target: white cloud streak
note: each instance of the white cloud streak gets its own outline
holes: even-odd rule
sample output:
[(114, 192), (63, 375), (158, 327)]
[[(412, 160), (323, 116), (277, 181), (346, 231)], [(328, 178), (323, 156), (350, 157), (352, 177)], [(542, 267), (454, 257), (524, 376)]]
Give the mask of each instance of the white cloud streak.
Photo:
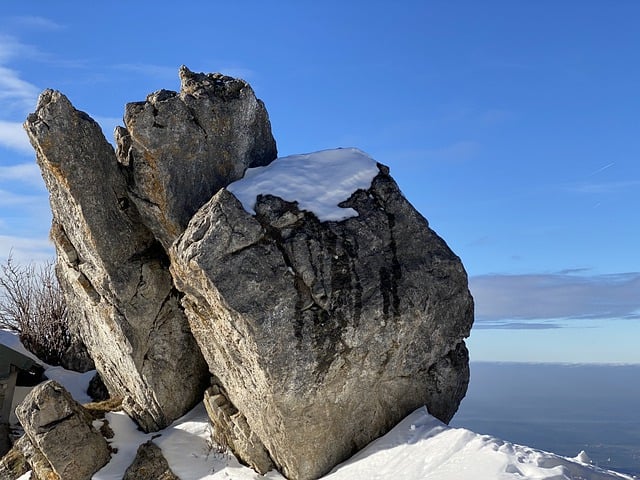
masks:
[(10, 254), (13, 259), (20, 263), (25, 263), (33, 261), (38, 262), (46, 262), (55, 258), (55, 252), (52, 243), (46, 238), (32, 238), (4, 235), (0, 235), (0, 262), (4, 263)]
[(0, 102), (5, 112), (14, 110), (22, 113), (26, 110), (30, 110), (34, 108), (39, 94), (39, 89), (32, 84), (21, 79), (15, 71), (0, 65)]
[(22, 207), (37, 207), (42, 204), (46, 205), (46, 196), (42, 195), (38, 195), (17, 193), (1, 189), (0, 190), (0, 207), (5, 208), (21, 206)]
[(569, 190), (575, 193), (588, 194), (605, 194), (616, 193), (636, 189), (640, 186), (640, 180), (626, 180), (622, 181), (593, 183), (586, 183), (570, 186)]
[(33, 155), (34, 151), (29, 141), (28, 137), (21, 124), (17, 122), (9, 122), (0, 120), (0, 146), (14, 150), (27, 155)]
[(43, 182), (40, 171), (35, 161), (28, 163), (24, 163), (8, 166), (0, 166), (0, 182), (21, 182), (27, 184), (38, 186), (42, 186)]
[(17, 16), (10, 18), (17, 24), (34, 29), (41, 30), (55, 31), (64, 29), (66, 27), (47, 18), (39, 16)]
[(563, 274), (495, 275), (478, 276), (470, 278), (470, 287), (476, 303), (476, 318), (480, 321), (511, 321), (557, 319), (598, 318), (618, 318), (637, 317), (640, 313), (640, 272), (585, 276)]

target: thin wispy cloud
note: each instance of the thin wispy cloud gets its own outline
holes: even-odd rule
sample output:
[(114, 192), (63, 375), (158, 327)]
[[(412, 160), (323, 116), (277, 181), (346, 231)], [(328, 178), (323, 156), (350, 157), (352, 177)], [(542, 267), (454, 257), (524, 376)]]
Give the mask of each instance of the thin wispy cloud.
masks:
[(12, 112), (21, 114), (34, 108), (40, 91), (36, 86), (26, 81), (21, 79), (16, 71), (1, 65), (0, 66), (0, 105), (5, 115)]
[(46, 196), (44, 195), (27, 194), (0, 189), (0, 208), (7, 208), (20, 207), (22, 208), (27, 207), (42, 208), (42, 205), (46, 205)]
[(583, 194), (606, 194), (623, 192), (640, 187), (640, 180), (626, 180), (622, 181), (603, 182), (595, 183), (584, 183), (573, 185), (568, 187), (571, 192)]
[[(33, 155), (34, 151), (28, 139), (28, 137), (21, 124), (17, 122), (9, 122), (0, 120), (0, 146), (28, 155)], [(0, 172), (0, 179), (4, 178)]]
[(15, 16), (8, 19), (13, 23), (19, 26), (24, 27), (40, 30), (54, 31), (63, 30), (65, 26), (54, 21), (48, 18), (40, 16)]
[(505, 321), (501, 322), (497, 322), (484, 321), (474, 323), (474, 329), (478, 330), (550, 330), (559, 329), (564, 327), (567, 325), (562, 325), (555, 322), (544, 323), (536, 322), (509, 322)]
[(615, 162), (611, 162), (603, 166), (592, 172), (588, 175), (590, 177), (598, 174), (614, 166), (615, 164)]
[(55, 256), (53, 245), (46, 237), (42, 238), (35, 238), (5, 235), (0, 235), (0, 262), (4, 263), (10, 254), (15, 261), (21, 263), (34, 262), (44, 262), (52, 260)]
[(603, 318), (636, 318), (640, 313), (640, 272), (610, 275), (595, 275), (589, 276), (566, 274), (494, 275), (475, 276), (470, 279), (470, 288), (475, 299), (477, 320), (491, 322), (554, 319)]
[(12, 182), (10, 183), (20, 182), (31, 185), (42, 186), (43, 182), (40, 171), (35, 161), (24, 163), (8, 166), (0, 166), (0, 183)]
[(20, 58), (37, 56), (37, 50), (32, 46), (19, 41), (16, 37), (10, 35), (0, 34), (0, 64), (5, 64), (15, 58)]

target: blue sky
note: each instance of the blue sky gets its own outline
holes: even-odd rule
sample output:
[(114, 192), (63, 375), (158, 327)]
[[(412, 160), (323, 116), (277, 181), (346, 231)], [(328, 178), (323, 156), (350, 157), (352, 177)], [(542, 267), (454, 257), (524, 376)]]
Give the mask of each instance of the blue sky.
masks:
[(185, 2), (4, 2), (0, 19), (0, 258), (12, 251), (19, 260), (52, 258), (54, 252), (47, 239), (50, 218), (48, 202), (31, 150), (20, 126), (43, 88), (57, 88), (102, 124), (110, 140), (127, 102), (142, 100), (153, 90), (179, 88), (177, 69), (182, 63), (195, 71), (219, 71), (246, 79), (267, 105), (280, 156), (342, 146), (357, 146), (388, 166), (405, 194), (464, 261), (476, 303), (476, 325), (469, 343), (473, 360), (592, 362), (640, 362), (640, 257), (638, 251), (640, 196), (640, 28), (640, 3), (635, 0), (407, 1), (393, 3), (373, 1)]

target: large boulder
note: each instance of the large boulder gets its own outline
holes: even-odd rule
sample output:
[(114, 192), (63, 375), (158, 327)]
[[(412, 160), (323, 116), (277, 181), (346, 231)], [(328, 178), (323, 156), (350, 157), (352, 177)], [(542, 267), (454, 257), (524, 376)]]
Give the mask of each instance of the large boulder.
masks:
[[(214, 402), (228, 412), (238, 412), (245, 427), (242, 438), (255, 434), (275, 464), (289, 479), (315, 479), (386, 431), (419, 406), (426, 404), (431, 414), (448, 423), (466, 392), (469, 378), (468, 355), (464, 342), (473, 322), (473, 303), (462, 263), (403, 196), (386, 168), (354, 148), (297, 157), (287, 168), (279, 168), (287, 187), (296, 188), (298, 193), (274, 195), (265, 185), (284, 183), (267, 177), (284, 159), (279, 159), (261, 171), (259, 180), (254, 173), (218, 192), (193, 218), (170, 252), (171, 268), (177, 287), (186, 294), (183, 300), (191, 328), (217, 381), (225, 388), (214, 392), (229, 398)], [(313, 212), (313, 202), (335, 192), (348, 192), (332, 206), (345, 214)], [(235, 450), (250, 465), (251, 449)], [(244, 205), (231, 191), (240, 196), (253, 191)], [(252, 188), (237, 187), (244, 182)], [(237, 422), (226, 422), (234, 429)]]
[(71, 396), (61, 385), (54, 381), (48, 381), (34, 388), (20, 405), (16, 409), (16, 414), (25, 432), (26, 436), (37, 452), (42, 454), (59, 478), (67, 480), (89, 480), (92, 476), (96, 472), (110, 460), (110, 452), (106, 440), (91, 424), (91, 417)]
[(135, 204), (130, 198), (125, 177), (121, 172), (113, 147), (106, 140), (98, 124), (83, 112), (76, 110), (65, 96), (54, 90), (45, 90), (39, 97), (36, 112), (29, 115), (25, 125), (50, 195), (53, 220), (51, 235), (58, 254), (57, 273), (80, 334), (96, 366), (112, 395), (123, 397), (125, 410), (147, 431), (163, 428), (182, 415), (200, 400), (208, 375), (205, 363), (190, 331), (168, 268), (168, 258), (161, 245), (143, 222)]
[(127, 172), (131, 196), (145, 223), (167, 249), (184, 229), (195, 212), (221, 188), (242, 177), (247, 168), (266, 165), (276, 158), (276, 149), (267, 112), (262, 101), (257, 99), (251, 87), (245, 81), (218, 74), (195, 73), (183, 66), (180, 70), (181, 92), (163, 90), (150, 94), (145, 101), (127, 104), (124, 117), (125, 128), (116, 128), (117, 152), (119, 160)]

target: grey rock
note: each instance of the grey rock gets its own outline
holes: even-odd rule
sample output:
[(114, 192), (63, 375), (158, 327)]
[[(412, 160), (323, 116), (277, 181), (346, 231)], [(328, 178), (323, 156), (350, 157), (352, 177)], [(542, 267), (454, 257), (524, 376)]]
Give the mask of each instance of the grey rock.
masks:
[(32, 444), (27, 435), (23, 435), (16, 442), (12, 451), (15, 456), (13, 459), (15, 463), (11, 466), (13, 470), (8, 470), (6, 478), (0, 475), (0, 479), (5, 480), (15, 480), (19, 477), (13, 477), (14, 474), (21, 470), (25, 473), (31, 469), (31, 480), (59, 480), (60, 478), (55, 472), (49, 462), (39, 449)]
[(260, 474), (264, 474), (273, 469), (274, 465), (265, 447), (255, 433), (249, 428), (245, 416), (234, 407), (229, 401), (226, 393), (223, 388), (218, 385), (214, 385), (205, 392), (204, 404), (213, 427), (212, 441), (224, 449), (228, 448)]
[(385, 166), (378, 165), (380, 171), (368, 190), (359, 190), (339, 206), (355, 208), (359, 215), (340, 222), (321, 222), (311, 213), (298, 210), (297, 205), (269, 195), (258, 196), (254, 217), (244, 210), (241, 203), (226, 189), (219, 191), (193, 218), (170, 252), (171, 268), (177, 287), (185, 293), (183, 301), (192, 329), (213, 374), (218, 377), (233, 408), (242, 413), (250, 430), (258, 437), (279, 469), (290, 479), (315, 479), (386, 431), (414, 409), (426, 404), (431, 414), (448, 423), (466, 392), (469, 378), (468, 355), (464, 341), (473, 323), (473, 303), (462, 262), (402, 195)]
[(134, 461), (127, 469), (122, 480), (181, 480), (172, 471), (160, 448), (150, 440), (139, 447)]
[(163, 90), (150, 94), (144, 102), (130, 103), (126, 106), (124, 120), (126, 128), (118, 127), (116, 133), (118, 159), (128, 174), (131, 197), (145, 222), (166, 249), (181, 234), (195, 212), (221, 188), (242, 177), (247, 168), (266, 165), (276, 158), (277, 154), (269, 120), (263, 102), (257, 99), (251, 87), (245, 81), (218, 74), (193, 73), (184, 66), (180, 68), (181, 92)]
[(45, 90), (40, 96), (36, 111), (27, 118), (25, 128), (36, 151), (38, 163), (49, 192), (53, 218), (51, 237), (58, 253), (57, 274), (80, 335), (112, 396), (122, 397), (125, 410), (147, 431), (161, 429), (186, 412), (200, 399), (208, 376), (206, 365), (190, 331), (169, 271), (166, 253), (142, 220), (133, 201), (129, 197), (126, 181), (118, 163), (113, 148), (104, 137), (98, 124), (86, 114), (75, 109), (66, 97), (57, 91)]
[(109, 448), (106, 441), (92, 425), (91, 418), (61, 385), (54, 381), (48, 381), (34, 388), (16, 409), (16, 414), (30, 442), (46, 459), (55, 473), (64, 480), (89, 480), (93, 474), (108, 462), (110, 458)]

